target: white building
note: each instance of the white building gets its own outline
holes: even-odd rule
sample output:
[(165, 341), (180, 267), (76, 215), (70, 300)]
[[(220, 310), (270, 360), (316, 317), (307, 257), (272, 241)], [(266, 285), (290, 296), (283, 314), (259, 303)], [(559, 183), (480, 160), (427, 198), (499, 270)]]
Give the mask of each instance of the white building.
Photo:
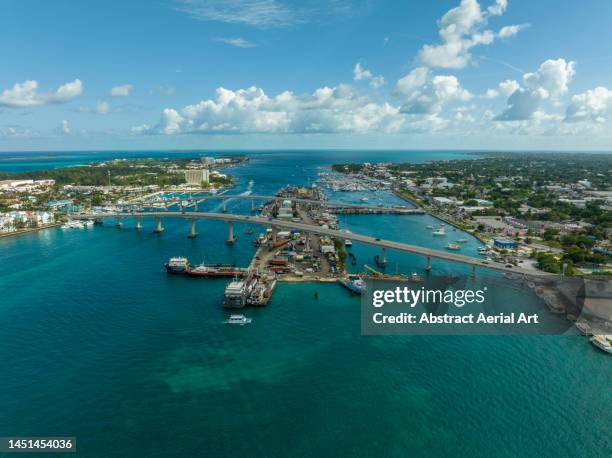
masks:
[(185, 177), (187, 184), (194, 185), (200, 185), (203, 183), (209, 183), (209, 169), (195, 169), (193, 170), (185, 170)]

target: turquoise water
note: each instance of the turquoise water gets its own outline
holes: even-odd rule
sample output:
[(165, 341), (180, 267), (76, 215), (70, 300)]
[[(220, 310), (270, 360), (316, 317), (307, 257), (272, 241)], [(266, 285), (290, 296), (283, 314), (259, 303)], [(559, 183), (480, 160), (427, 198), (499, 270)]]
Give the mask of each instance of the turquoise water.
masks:
[[(243, 327), (222, 325), (226, 314), (219, 306), (226, 281), (209, 281), (166, 276), (162, 264), (169, 256), (186, 255), (195, 261), (248, 263), (254, 251), (243, 225), (236, 225), (237, 245), (225, 246), (226, 226), (220, 222), (199, 223), (199, 238), (188, 240), (186, 222), (165, 220), (166, 232), (154, 236), (150, 220), (139, 234), (129, 220), (121, 231), (111, 225), (80, 231), (48, 230), (20, 237), (0, 239), (0, 357), (5, 364), (0, 381), (0, 435), (77, 435), (80, 457), (236, 456), (488, 456), (610, 456), (612, 361), (581, 337), (454, 337), (360, 336), (359, 300), (335, 284), (280, 285), (267, 308), (247, 310), (254, 323)], [(360, 153), (303, 153), (258, 153), (248, 164), (231, 169), (238, 180), (236, 192), (245, 192), (253, 179), (252, 193), (267, 194), (291, 182), (308, 183), (322, 167), (336, 161), (391, 160)], [(341, 217), (343, 228), (426, 246), (445, 243), (433, 237), (425, 227), (432, 219), (428, 216), (350, 216)], [(423, 260), (410, 255), (389, 253), (389, 269), (407, 273), (422, 269)], [(371, 263), (375, 249), (354, 244), (353, 249), (360, 263)], [(463, 272), (461, 267), (436, 261), (434, 272)], [(249, 212), (250, 202), (233, 201), (227, 206), (231, 212)], [(471, 238), (462, 252), (474, 255), (479, 242)], [(388, 152), (400, 158), (422, 160), (424, 156)], [(359, 195), (345, 195), (341, 199), (358, 201)], [(380, 195), (385, 202), (394, 203), (394, 196)], [(219, 202), (208, 202), (208, 208), (219, 207)]]

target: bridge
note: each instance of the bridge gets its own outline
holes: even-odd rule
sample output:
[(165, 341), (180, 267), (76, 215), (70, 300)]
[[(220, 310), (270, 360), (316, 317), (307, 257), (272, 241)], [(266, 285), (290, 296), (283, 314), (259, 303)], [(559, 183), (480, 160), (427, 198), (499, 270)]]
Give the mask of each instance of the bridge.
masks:
[(128, 218), (136, 218), (136, 229), (141, 229), (141, 218), (155, 218), (156, 222), (155, 232), (159, 233), (163, 232), (162, 217), (190, 219), (191, 223), (190, 237), (196, 237), (195, 223), (196, 219), (203, 219), (222, 220), (228, 222), (230, 240), (234, 240), (233, 229), (234, 222), (258, 224), (272, 227), (274, 236), (278, 229), (297, 230), (301, 232), (341, 239), (346, 239), (382, 248), (383, 259), (386, 259), (386, 249), (419, 255), (426, 258), (426, 270), (431, 270), (431, 259), (439, 259), (471, 266), (473, 271), (478, 267), (505, 273), (519, 274), (529, 276), (548, 277), (553, 274), (516, 267), (506, 267), (503, 263), (492, 262), (485, 264), (479, 259), (457, 254), (379, 238), (353, 233), (349, 233), (342, 231), (304, 223), (255, 216), (220, 213), (190, 212), (173, 212), (165, 211), (159, 212), (108, 213), (88, 214), (76, 214), (69, 216), (73, 219), (84, 220), (111, 218), (117, 219)]
[(237, 195), (220, 194), (200, 196), (189, 198), (179, 198), (170, 205), (182, 205), (178, 202), (185, 200), (195, 202), (187, 207), (197, 207), (198, 203), (209, 200), (224, 200), (224, 212), (227, 209), (226, 204), (228, 200), (238, 199), (239, 200), (251, 200), (252, 204), (252, 208), (254, 211), (254, 201), (258, 200), (267, 201), (276, 201), (289, 200), (293, 202), (315, 205), (326, 205), (330, 212), (335, 213), (370, 214), (381, 214), (385, 213), (392, 214), (403, 214), (407, 215), (416, 214), (425, 214), (425, 211), (419, 208), (413, 208), (378, 206), (371, 206), (348, 203), (336, 203), (314, 199), (302, 198), (298, 198), (290, 196), (276, 196), (264, 195), (242, 194)]

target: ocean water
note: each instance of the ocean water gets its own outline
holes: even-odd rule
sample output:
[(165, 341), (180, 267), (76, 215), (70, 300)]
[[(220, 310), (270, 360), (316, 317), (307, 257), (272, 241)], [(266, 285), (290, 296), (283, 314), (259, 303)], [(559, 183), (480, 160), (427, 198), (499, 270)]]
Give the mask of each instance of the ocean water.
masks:
[[(76, 435), (80, 457), (246, 456), (466, 456), (610, 456), (612, 419), (611, 360), (581, 337), (448, 337), (360, 336), (359, 300), (336, 284), (280, 284), (267, 308), (246, 310), (254, 320), (250, 326), (225, 326), (221, 300), (226, 281), (166, 276), (163, 264), (169, 256), (185, 255), (195, 262), (231, 262), (246, 266), (255, 250), (243, 224), (235, 227), (238, 242), (232, 248), (225, 245), (227, 226), (221, 222), (199, 222), (199, 238), (188, 239), (186, 222), (167, 219), (163, 235), (152, 234), (152, 221), (144, 221), (144, 231), (136, 233), (130, 220), (121, 230), (111, 225), (76, 231), (48, 230), (19, 237), (0, 239), (0, 358), (5, 364), (0, 377), (0, 435)], [(259, 152), (248, 163), (228, 171), (238, 179), (236, 191), (268, 194), (289, 183), (307, 184), (316, 178), (316, 173), (335, 161), (416, 160), (456, 156), (446, 153)], [(449, 232), (444, 242), (432, 236), (426, 225), (439, 223), (429, 216), (349, 215), (341, 217), (342, 228), (415, 244), (439, 248), (461, 232)], [(422, 272), (423, 260), (411, 255), (390, 253), (388, 270), (405, 273)], [(373, 264), (374, 248), (352, 245), (359, 264)], [(434, 260), (434, 273), (463, 273), (465, 268)], [(230, 212), (249, 212), (250, 202), (235, 200), (227, 204)], [(479, 242), (471, 237), (461, 253), (475, 256)], [(342, 193), (332, 198), (359, 202), (360, 193)], [(375, 199), (396, 204), (395, 197), (381, 192)], [(219, 209), (219, 202), (207, 202), (206, 208)]]

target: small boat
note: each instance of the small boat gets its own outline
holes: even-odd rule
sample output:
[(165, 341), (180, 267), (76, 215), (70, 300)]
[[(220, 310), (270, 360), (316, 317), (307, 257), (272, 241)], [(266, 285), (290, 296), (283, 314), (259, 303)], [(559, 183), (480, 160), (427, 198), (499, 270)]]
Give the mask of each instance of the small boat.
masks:
[(591, 336), (590, 340), (592, 344), (607, 353), (612, 355), (612, 345), (609, 339), (612, 336), (600, 335), (596, 335), (592, 337)]
[(241, 314), (232, 314), (226, 322), (228, 324), (236, 324), (241, 325), (248, 324), (252, 322), (252, 318), (249, 318)]
[(347, 239), (347, 240), (344, 241), (345, 248), (346, 247), (352, 247), (352, 241)]
[(353, 293), (359, 295), (363, 294), (366, 288), (366, 284), (364, 280), (360, 278), (351, 279), (347, 278), (345, 279), (338, 279), (338, 282), (343, 286)]
[(386, 260), (380, 258), (379, 255), (375, 255), (374, 258), (374, 260), (378, 267), (383, 268), (383, 269), (386, 268)]
[(432, 233), (435, 236), (445, 236), (446, 234), (444, 228), (440, 228), (442, 229), (437, 230)]
[(432, 225), (427, 225), (426, 228), (432, 230), (434, 229), (434, 226)]
[(575, 322), (575, 326), (579, 331), (580, 333), (587, 336), (592, 335), (593, 335), (593, 332), (591, 327), (587, 322), (583, 321), (577, 321)]
[(449, 250), (453, 250), (457, 251), (461, 249), (461, 247), (459, 245), (451, 243), (448, 243), (445, 248)]
[(466, 243), (468, 240), (465, 238), (460, 238), (462, 239), (458, 239), (457, 242), (460, 243)]

